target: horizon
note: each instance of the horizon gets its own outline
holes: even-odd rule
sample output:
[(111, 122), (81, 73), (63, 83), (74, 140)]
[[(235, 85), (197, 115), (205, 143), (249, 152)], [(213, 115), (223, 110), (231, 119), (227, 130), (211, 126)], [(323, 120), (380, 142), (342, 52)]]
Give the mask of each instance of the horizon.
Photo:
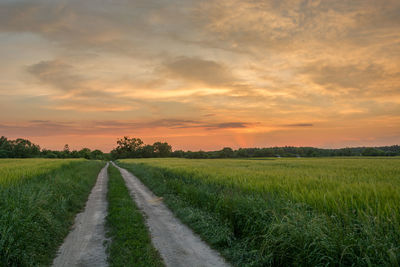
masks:
[[(172, 145), (172, 151), (177, 151), (181, 150), (187, 152), (191, 151), (192, 152), (201, 152), (199, 151), (208, 152), (213, 152), (220, 151), (225, 148), (230, 148), (234, 150), (245, 149), (259, 149), (282, 148), (286, 147), (303, 148), (308, 148), (332, 150), (348, 149), (367, 148), (375, 148), (390, 147), (399, 146), (399, 144), (387, 144), (389, 145), (375, 146), (363, 146), (341, 147), (324, 147), (302, 146), (293, 146), (285, 145), (281, 146), (251, 147), (229, 147), (225, 146), (218, 149), (207, 150), (199, 149), (195, 150), (185, 149), (177, 149)], [(78, 151), (84, 148), (88, 148), (93, 151), (94, 150), (99, 150), (105, 153), (109, 153), (118, 146), (114, 145), (112, 149), (105, 151), (99, 148), (93, 147), (90, 148), (85, 146), (76, 148), (72, 145), (65, 143), (61, 148), (57, 148), (43, 147), (39, 144), (32, 141), (28, 139), (22, 138), (23, 139), (31, 141), (34, 145), (38, 145), (40, 148), (40, 150), (62, 151), (67, 144), (70, 151)], [(152, 145), (156, 142), (165, 142), (163, 141), (157, 140), (150, 143), (144, 141), (142, 145)], [(140, 137), (135, 137), (125, 136), (131, 138), (137, 138), (143, 141)], [(0, 136), (0, 137), (4, 137), (11, 141), (13, 140), (4, 136)]]
[(96, 2), (92, 0), (83, 1), (45, 0), (0, 0), (0, 69), (2, 76), (0, 83), (0, 134), (10, 139), (23, 138), (48, 149), (61, 150), (66, 143), (73, 149), (90, 148), (107, 152), (116, 146), (117, 139), (123, 136), (139, 137), (146, 143), (167, 142), (176, 150), (213, 151), (228, 147), (232, 148), (285, 146), (331, 148), (389, 146), (400, 142), (400, 2), (395, 0), (382, 1), (364, 0), (349, 1), (235, 0), (207, 1), (181, 0), (166, 1), (122, 0)]

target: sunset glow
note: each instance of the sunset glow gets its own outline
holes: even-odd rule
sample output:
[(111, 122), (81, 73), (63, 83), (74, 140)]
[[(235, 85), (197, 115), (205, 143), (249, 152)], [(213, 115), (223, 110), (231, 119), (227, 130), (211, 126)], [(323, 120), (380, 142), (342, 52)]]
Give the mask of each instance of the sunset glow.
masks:
[(195, 150), (214, 150), (229, 146), (235, 148), (241, 147), (300, 146), (333, 147), (391, 145), (400, 143), (400, 0), (357, 0), (353, 1), (235, 0), (202, 1), (182, 0), (161, 1), (95, 0), (76, 1), (48, 0), (0, 0), (0, 134), (9, 138), (27, 138), (45, 148), (60, 149), (67, 143), (74, 149), (85, 147), (102, 149), (106, 153), (113, 148), (117, 139), (125, 135), (142, 138), (146, 143), (166, 140), (174, 149)]

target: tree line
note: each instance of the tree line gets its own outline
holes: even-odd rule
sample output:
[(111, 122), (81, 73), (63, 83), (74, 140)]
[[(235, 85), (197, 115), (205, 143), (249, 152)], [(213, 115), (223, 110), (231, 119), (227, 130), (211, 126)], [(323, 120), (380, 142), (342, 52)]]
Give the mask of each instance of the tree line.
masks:
[(65, 145), (63, 150), (59, 151), (46, 149), (41, 149), (39, 145), (37, 145), (26, 139), (19, 138), (15, 140), (10, 140), (3, 136), (0, 136), (0, 158), (79, 158), (94, 159), (101, 160), (108, 159), (108, 155), (97, 149), (92, 151), (91, 149), (87, 148), (83, 148), (80, 150), (70, 150), (68, 144)]
[(328, 157), (351, 156), (400, 156), (400, 146), (396, 145), (391, 146), (373, 147), (362, 147), (331, 149), (326, 149), (310, 147), (294, 147), (290, 146), (265, 148), (240, 148), (235, 150), (227, 146), (221, 150), (215, 151), (188, 151), (178, 150), (172, 151), (172, 146), (165, 142), (157, 142), (152, 145), (147, 145), (139, 138), (130, 138), (125, 136), (117, 141), (117, 147), (111, 153), (112, 158), (141, 158), (164, 157), (193, 158), (237, 158), (260, 157)]
[(240, 148), (235, 150), (229, 147), (224, 148), (216, 151), (188, 151), (178, 150), (172, 151), (172, 146), (165, 142), (156, 142), (151, 145), (145, 143), (139, 138), (130, 138), (126, 136), (117, 140), (117, 146), (109, 153), (104, 153), (100, 150), (91, 150), (87, 147), (80, 150), (70, 150), (69, 146), (65, 145), (63, 150), (59, 151), (56, 150), (42, 149), (37, 145), (26, 139), (19, 138), (15, 140), (10, 140), (3, 136), (0, 136), (0, 158), (32, 158), (36, 157), (49, 158), (84, 158), (89, 159), (104, 160), (128, 158), (144, 158), (167, 157), (208, 159), (219, 158), (242, 158), (265, 157), (328, 157), (351, 156), (400, 156), (400, 145), (373, 147), (360, 147), (333, 149), (326, 149), (310, 147), (295, 147), (289, 146), (281, 147), (259, 148)]
[(265, 148), (240, 148), (234, 151), (231, 147), (226, 147), (221, 150), (215, 151), (186, 151), (178, 150), (171, 153), (170, 157), (191, 158), (242, 158), (265, 157), (332, 157), (355, 156), (400, 156), (400, 145), (392, 145), (394, 146), (370, 147), (358, 147), (350, 148), (330, 149), (326, 149), (310, 147), (294, 147), (290, 146)]

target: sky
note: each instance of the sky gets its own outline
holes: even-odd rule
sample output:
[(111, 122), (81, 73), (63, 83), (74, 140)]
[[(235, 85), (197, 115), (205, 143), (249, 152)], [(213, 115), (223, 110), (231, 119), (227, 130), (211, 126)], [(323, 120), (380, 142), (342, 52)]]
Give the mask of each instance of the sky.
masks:
[(174, 149), (193, 150), (216, 150), (228, 146), (232, 147), (311, 146), (330, 148), (353, 146), (375, 146), (400, 144), (400, 0), (217, 0), (213, 1), (189, 0), (0, 0), (0, 134), (10, 138), (27, 138), (44, 148), (61, 150), (67, 142), (72, 149), (86, 147), (108, 151), (116, 146), (116, 140), (124, 135), (141, 138), (146, 144), (166, 140)]

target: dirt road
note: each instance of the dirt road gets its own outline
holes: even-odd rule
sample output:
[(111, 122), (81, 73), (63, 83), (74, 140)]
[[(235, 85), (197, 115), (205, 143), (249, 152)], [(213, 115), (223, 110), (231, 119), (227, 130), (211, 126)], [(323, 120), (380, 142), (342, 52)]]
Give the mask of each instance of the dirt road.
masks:
[(78, 214), (75, 219), (75, 223), (72, 230), (67, 236), (59, 250), (58, 255), (53, 262), (53, 266), (57, 267), (62, 266), (68, 267), (75, 266), (94, 266), (98, 267), (107, 266), (107, 257), (104, 245), (103, 244), (105, 240), (105, 230), (104, 228), (105, 218), (107, 214), (107, 201), (106, 197), (107, 193), (107, 186), (108, 178), (107, 169), (109, 164), (107, 164), (100, 172), (96, 183), (91, 192), (84, 211)]
[(175, 267), (184, 266), (229, 266), (219, 254), (213, 250), (196, 235), (186, 226), (182, 224), (164, 204), (145, 186), (133, 175), (126, 170), (115, 165), (119, 169), (132, 196), (140, 209), (145, 213), (147, 222), (151, 235), (152, 241), (155, 247), (160, 253), (166, 265)]

